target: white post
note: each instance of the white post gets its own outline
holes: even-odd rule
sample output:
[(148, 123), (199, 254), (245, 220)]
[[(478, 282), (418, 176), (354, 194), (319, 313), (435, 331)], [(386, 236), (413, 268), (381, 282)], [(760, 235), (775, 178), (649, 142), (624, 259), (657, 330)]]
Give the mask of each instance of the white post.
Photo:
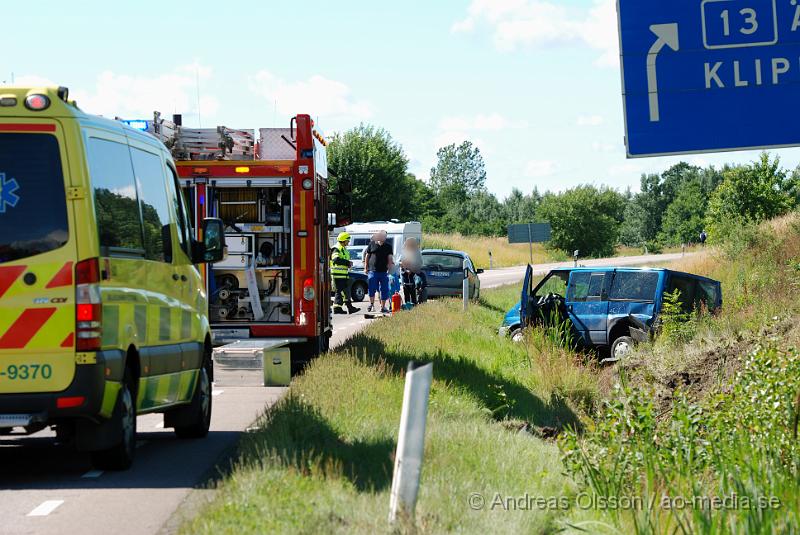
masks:
[(469, 295), (469, 284), (468, 273), (466, 269), (464, 272), (464, 278), (462, 283), (463, 305), (463, 309), (465, 313), (468, 309)]
[(408, 365), (405, 381), (405, 387), (390, 499), (389, 523), (396, 522), (399, 513), (413, 521), (419, 487), (424, 448), (424, 440), (429, 396), (432, 379), (432, 364), (423, 365), (412, 361)]

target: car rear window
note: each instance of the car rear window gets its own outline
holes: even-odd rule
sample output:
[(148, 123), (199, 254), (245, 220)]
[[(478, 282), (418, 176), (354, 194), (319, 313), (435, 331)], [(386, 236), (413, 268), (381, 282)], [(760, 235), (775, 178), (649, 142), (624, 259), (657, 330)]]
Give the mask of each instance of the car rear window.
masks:
[(67, 243), (69, 233), (65, 187), (58, 142), (54, 135), (31, 133), (2, 133), (0, 137), (0, 263), (26, 258), (60, 248)]
[(609, 295), (609, 300), (630, 301), (654, 301), (657, 289), (659, 276), (658, 272), (616, 272)]
[(423, 267), (426, 268), (438, 270), (463, 270), (463, 258), (458, 256), (442, 254), (422, 254), (423, 262)]

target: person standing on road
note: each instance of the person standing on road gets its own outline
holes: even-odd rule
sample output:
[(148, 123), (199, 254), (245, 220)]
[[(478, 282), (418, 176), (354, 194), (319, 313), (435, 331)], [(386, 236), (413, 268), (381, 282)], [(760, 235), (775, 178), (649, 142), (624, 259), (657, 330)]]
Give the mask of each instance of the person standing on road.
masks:
[(423, 288), (425, 277), (422, 267), (423, 262), (418, 241), (413, 237), (407, 239), (404, 243), (402, 251), (399, 259), (399, 263), (402, 269), (403, 284), (405, 301), (417, 305), (418, 301), (417, 288)]
[(381, 313), (388, 313), (387, 302), (390, 298), (389, 279), (388, 273), (394, 269), (394, 260), (392, 247), (387, 242), (387, 235), (386, 231), (380, 231), (375, 234), (367, 249), (364, 262), (365, 266), (365, 271), (368, 275), (368, 287), (370, 303), (367, 310), (369, 312), (374, 312), (375, 293), (380, 293)]
[[(359, 310), (352, 305), (348, 288), (349, 284), (349, 271), (352, 266), (349, 251), (347, 248), (350, 242), (350, 235), (346, 232), (342, 232), (338, 237), (337, 245), (333, 248), (330, 261), (331, 267), (331, 274), (335, 288), (335, 298), (333, 310), (334, 314), (340, 314), (353, 313)], [(346, 306), (347, 312), (343, 307)]]

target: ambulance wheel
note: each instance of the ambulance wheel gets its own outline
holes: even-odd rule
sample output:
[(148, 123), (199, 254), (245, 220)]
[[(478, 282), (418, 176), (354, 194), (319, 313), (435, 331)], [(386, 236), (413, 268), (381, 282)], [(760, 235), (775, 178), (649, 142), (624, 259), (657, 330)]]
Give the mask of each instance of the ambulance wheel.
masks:
[(193, 397), (191, 402), (186, 408), (185, 419), (183, 419), (180, 425), (174, 426), (174, 430), (177, 436), (182, 439), (194, 439), (206, 437), (209, 431), (212, 411), (212, 392), (210, 362), (212, 361), (207, 356), (199, 372), (199, 376)]
[(111, 423), (114, 427), (118, 427), (121, 434), (121, 442), (107, 449), (91, 452), (91, 460), (94, 467), (104, 470), (126, 470), (132, 465), (135, 453), (136, 437), (136, 410), (131, 386), (132, 380), (128, 374), (123, 381), (112, 416)]

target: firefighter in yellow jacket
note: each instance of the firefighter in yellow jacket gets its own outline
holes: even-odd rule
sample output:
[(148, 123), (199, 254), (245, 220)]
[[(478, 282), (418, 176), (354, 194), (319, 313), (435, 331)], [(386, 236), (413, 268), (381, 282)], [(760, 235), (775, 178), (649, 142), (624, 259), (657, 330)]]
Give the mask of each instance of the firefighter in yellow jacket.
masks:
[[(346, 232), (342, 232), (338, 237), (338, 241), (337, 246), (332, 249), (331, 260), (331, 273), (335, 288), (334, 314), (340, 314), (353, 313), (359, 310), (351, 304), (349, 290), (349, 271), (352, 265), (347, 247), (350, 241), (350, 235)], [(345, 311), (344, 306), (348, 309)]]

